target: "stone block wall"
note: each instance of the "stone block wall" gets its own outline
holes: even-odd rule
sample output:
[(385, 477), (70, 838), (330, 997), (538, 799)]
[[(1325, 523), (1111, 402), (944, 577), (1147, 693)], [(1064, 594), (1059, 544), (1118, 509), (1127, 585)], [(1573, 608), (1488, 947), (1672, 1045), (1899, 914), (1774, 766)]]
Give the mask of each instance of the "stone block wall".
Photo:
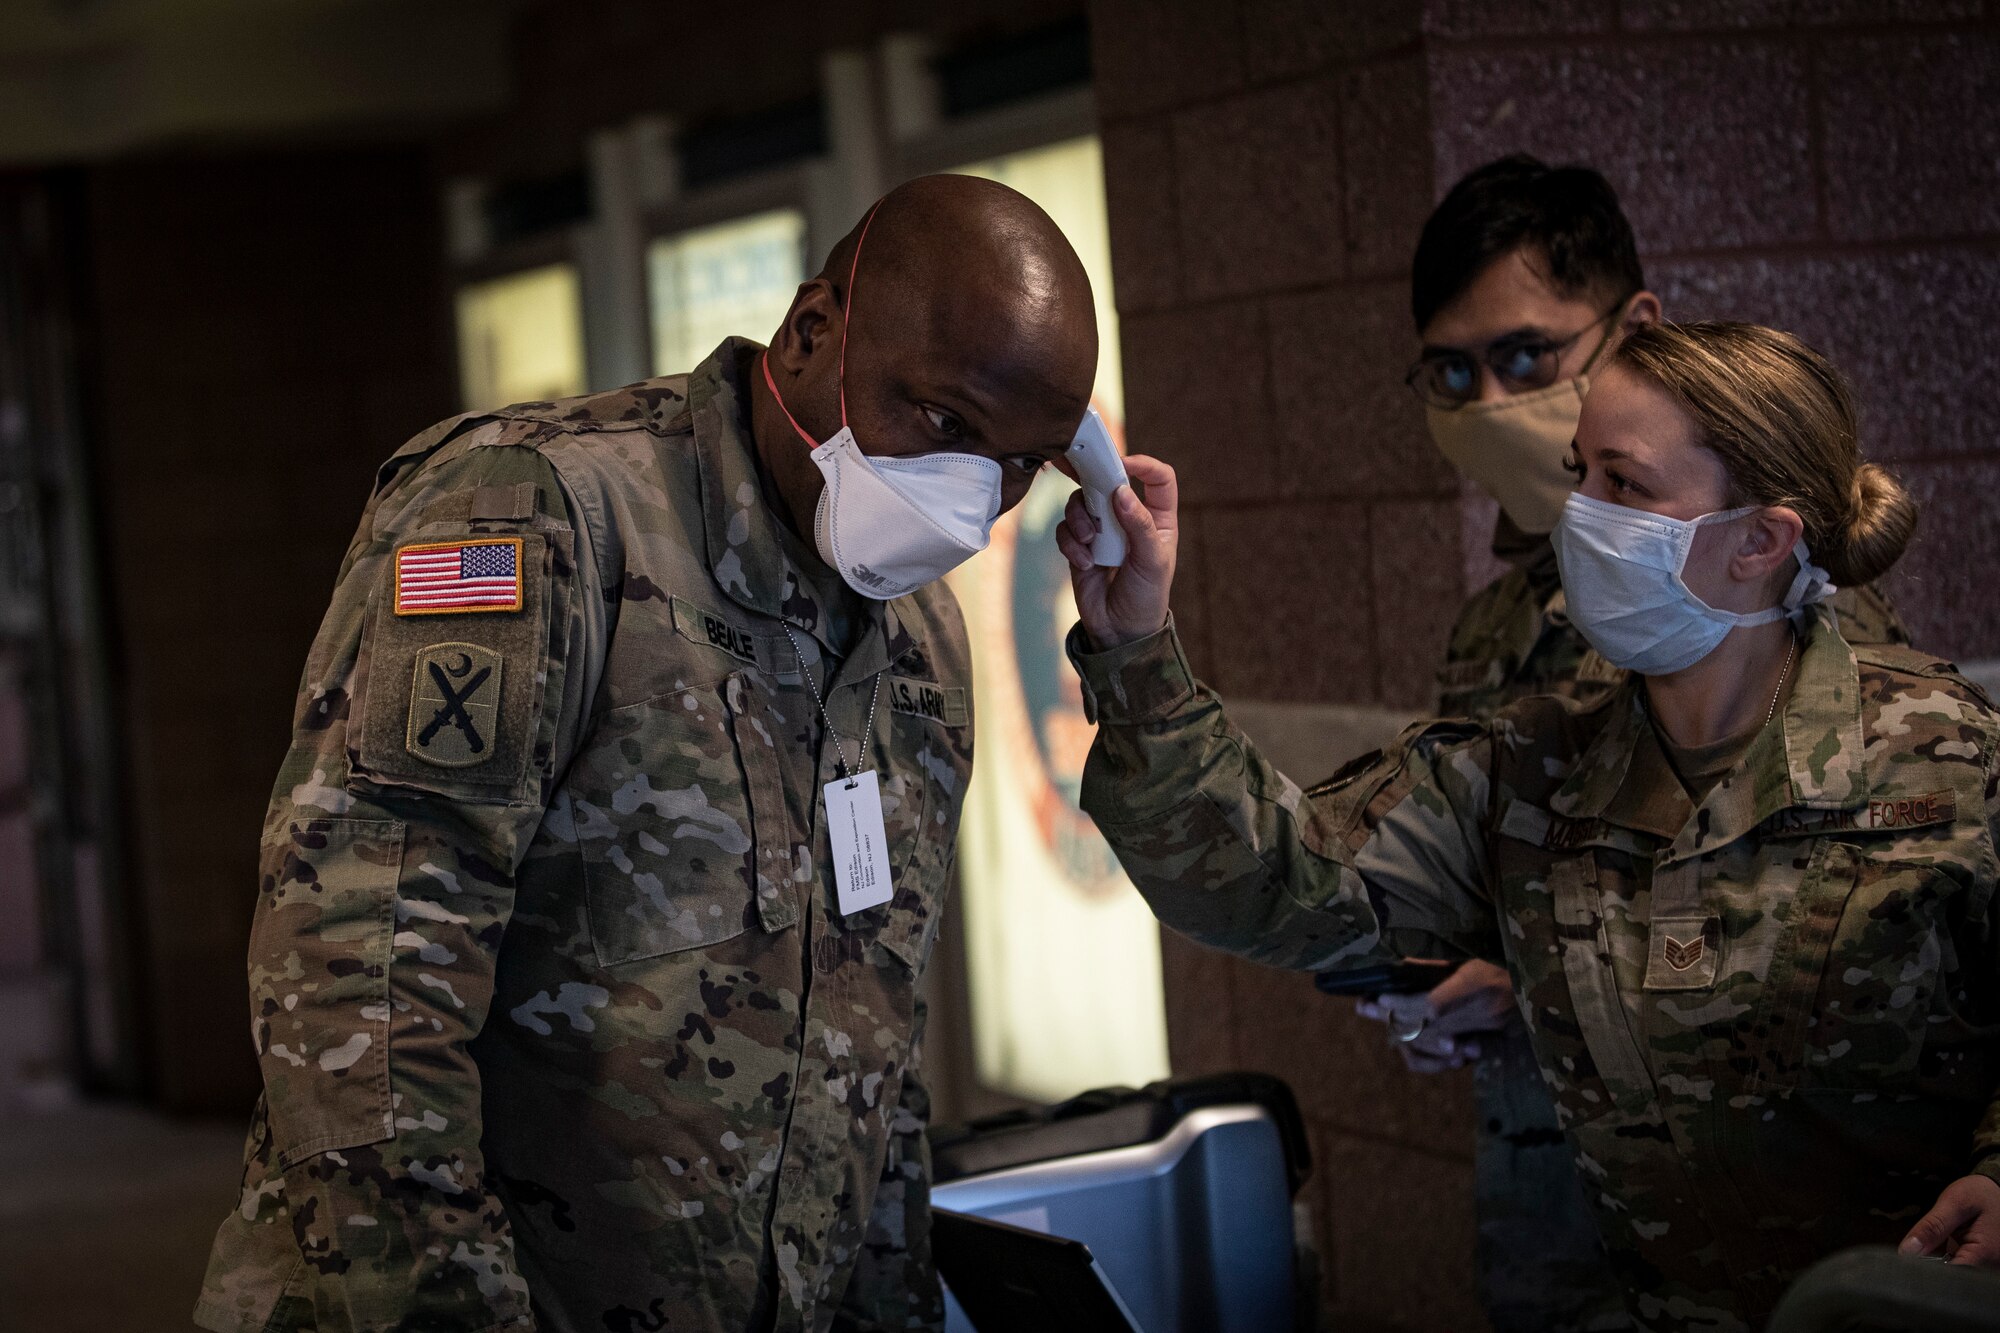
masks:
[[(1433, 447), (1401, 375), (1417, 346), (1408, 311), (1407, 266), (1423, 217), (1459, 174), (1508, 151), (1597, 165), (1620, 191), (1669, 316), (1749, 318), (1791, 329), (1824, 349), (1855, 381), (1868, 452), (1892, 466), (1926, 505), (1920, 537), (1891, 584), (1920, 643), (1965, 661), (2000, 657), (2000, 430), (1986, 369), (2000, 361), (1992, 309), (2000, 272), (2000, 9), (1988, 0), (1712, 0), (1212, 0), (1096, 0), (1091, 9), (1132, 444), (1179, 469), (1187, 518), (1175, 612), (1197, 667), (1301, 781), (1320, 777), (1397, 719), (1426, 709), (1449, 626), (1464, 596), (1490, 576), (1491, 503), (1466, 492)], [(1282, 1074), (1301, 1095), (1320, 1162), (1310, 1197), (1328, 1267), (1327, 1308), (1344, 1328), (1467, 1330), (1483, 1324), (1471, 1293), (1471, 1095), (1466, 1079), (1407, 1076), (1376, 1028), (1314, 993), (1308, 980), (1238, 963), (1169, 937), (1165, 950), (1171, 1039), (1178, 1071), (1255, 1067)], [(1378, 715), (1373, 726), (1328, 722), (1330, 705), (1345, 717)]]
[(1436, 190), (1492, 156), (1519, 150), (1598, 165), (1620, 191), (1670, 318), (1747, 318), (1794, 331), (1827, 353), (1852, 380), (1861, 405), (1864, 450), (1896, 471), (1924, 503), (1919, 538), (1890, 583), (1920, 644), (1959, 661), (2000, 657), (2000, 596), (1985, 573), (2000, 556), (2000, 398), (1978, 382), (2000, 354), (2000, 337), (1981, 313), (2000, 291), (2000, 11), (1977, 0), (1916, 0), (1891, 6), (1804, 0), (1722, 4), (1647, 0), (1554, 5), (1522, 2), (1433, 8), (1426, 45), (1432, 103)]

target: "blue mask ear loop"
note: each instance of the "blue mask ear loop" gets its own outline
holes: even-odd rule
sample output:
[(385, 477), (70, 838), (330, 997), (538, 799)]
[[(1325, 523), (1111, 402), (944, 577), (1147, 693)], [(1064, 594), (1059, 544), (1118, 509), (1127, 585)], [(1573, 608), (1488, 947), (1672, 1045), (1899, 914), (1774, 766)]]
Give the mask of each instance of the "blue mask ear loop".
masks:
[(1802, 538), (1794, 546), (1793, 553), (1800, 567), (1782, 603), (1783, 607), (1796, 618), (1809, 606), (1832, 597), (1840, 588), (1831, 581), (1830, 572), (1812, 562), (1809, 550)]
[[(865, 217), (850, 266), (850, 278), (845, 297), (845, 317), (838, 367), (839, 402), (843, 430), (849, 426), (844, 389), (845, 354), (854, 308), (855, 282), (860, 254), (867, 232), (880, 205), (879, 199)], [(783, 400), (768, 364), (768, 349), (759, 356), (767, 386), (789, 423), (811, 450), (820, 446), (798, 423)]]
[[(1734, 617), (1737, 625), (1756, 625), (1788, 617), (1796, 625), (1802, 622), (1803, 614), (1808, 606), (1831, 598), (1840, 588), (1832, 582), (1828, 571), (1812, 562), (1809, 549), (1801, 537), (1795, 543), (1792, 553), (1799, 565), (1799, 570), (1780, 603), (1761, 612), (1745, 613), (1722, 612), (1712, 606), (1709, 610)], [(1720, 511), (1689, 521), (1695, 528), (1711, 522), (1723, 523), (1757, 512), (1763, 506), (1745, 506), (1734, 510)], [(1674, 573), (1674, 581), (1684, 593), (1703, 606), (1707, 606), (1684, 582), (1686, 551), (1682, 556), (1682, 568)], [(1782, 617), (1770, 612), (1783, 612)]]

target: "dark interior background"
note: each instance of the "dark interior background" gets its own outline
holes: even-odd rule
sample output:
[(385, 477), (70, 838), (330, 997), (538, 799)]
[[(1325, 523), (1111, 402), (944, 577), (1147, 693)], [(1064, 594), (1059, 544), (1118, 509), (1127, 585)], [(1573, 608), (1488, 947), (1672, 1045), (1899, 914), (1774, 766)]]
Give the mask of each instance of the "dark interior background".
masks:
[[(1227, 696), (1311, 721), (1333, 706), (1401, 714), (1424, 708), (1454, 610), (1489, 574), (1490, 504), (1460, 488), (1399, 381), (1410, 353), (1407, 263), (1422, 217), (1458, 174), (1506, 151), (1594, 163), (1620, 188), (1669, 317), (1745, 317), (1793, 329), (1825, 349), (1856, 382), (1869, 452), (1892, 466), (1925, 504), (1919, 540), (1890, 584), (1921, 646), (1978, 667), (2000, 660), (2000, 394), (2000, 110), (2000, 0), (1374, 0), (1124, 0), (700, 7), (613, 0), (409, 7), (327, 0), (284, 9), (208, 0), (167, 21), (137, 3), (34, 0), (0, 26), (0, 1164), (43, 1155), (50, 1115), (85, 1132), (105, 1102), (237, 1125), (255, 1090), (241, 989), (257, 830), (287, 729), (298, 670), (376, 465), (406, 437), (458, 409), (447, 199), (471, 177), (517, 186), (525, 209), (572, 207), (593, 132), (643, 116), (667, 117), (728, 161), (814, 123), (828, 56), (914, 33), (940, 52), (1083, 50), (1104, 148), (1131, 440), (1181, 469), (1188, 524), (1176, 613), (1199, 670)], [(1481, 1324), (1470, 1290), (1470, 1084), (1404, 1075), (1379, 1033), (1293, 978), (1168, 942), (1165, 977), (1176, 1072), (1254, 1067), (1284, 1075), (1305, 1103), (1319, 1165), (1307, 1201), (1327, 1261), (1326, 1308), (1352, 1328), (1465, 1330)], [(161, 1328), (178, 1328), (198, 1274), (162, 1261)], [(0, 1248), (0, 1309), (34, 1251)]]

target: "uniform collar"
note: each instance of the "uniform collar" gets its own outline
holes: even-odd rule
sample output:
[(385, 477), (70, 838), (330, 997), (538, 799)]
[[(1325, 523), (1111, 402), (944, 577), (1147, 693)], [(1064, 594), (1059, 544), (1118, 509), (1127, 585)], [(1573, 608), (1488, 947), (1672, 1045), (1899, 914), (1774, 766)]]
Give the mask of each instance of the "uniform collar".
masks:
[(1830, 603), (1819, 603), (1811, 609), (1793, 691), (1782, 720), (1792, 804), (1814, 809), (1847, 809), (1864, 803), (1873, 787), (1866, 760), (1859, 667), (1854, 652), (1838, 630)]
[(1603, 818), (1633, 768), (1633, 757), (1651, 730), (1645, 712), (1641, 678), (1633, 676), (1617, 690), (1605, 707), (1606, 723), (1584, 750), (1567, 779), (1550, 800), (1550, 808), (1559, 815), (1575, 819)]
[[(755, 462), (755, 445), (750, 429), (750, 387), (761, 345), (745, 338), (727, 338), (688, 378), (688, 396), (699, 468), (707, 559), (715, 581), (731, 599), (753, 612), (783, 621), (814, 636), (826, 651), (839, 652), (830, 635), (820, 579), (801, 574), (801, 566), (814, 559), (800, 539), (790, 533), (769, 503)], [(839, 677), (861, 679), (880, 671), (915, 644), (892, 603), (869, 601), (857, 640)]]
[(1661, 751), (1645, 711), (1642, 678), (1632, 677), (1608, 706), (1609, 719), (1549, 804), (1556, 813), (1576, 819), (1597, 818), (1672, 840), (1668, 861), (1703, 854), (1737, 839), (1786, 809), (1844, 810), (1866, 803), (1870, 789), (1863, 742), (1859, 674), (1854, 654), (1834, 628), (1831, 612), (1819, 605), (1810, 612), (1791, 693), (1779, 725), (1765, 728), (1698, 808), (1691, 806)]
[(1502, 511), (1496, 522), (1491, 547), (1493, 555), (1519, 571), (1526, 584), (1527, 597), (1519, 612), (1522, 621), (1515, 638), (1524, 646), (1520, 661), (1525, 663), (1546, 636), (1571, 631), (1551, 534), (1526, 534)]
[(1555, 558), (1550, 534), (1531, 534), (1520, 529), (1503, 510), (1497, 516), (1490, 544), (1490, 550), (1495, 558), (1528, 572), (1540, 584), (1544, 570), (1552, 584), (1555, 567)]

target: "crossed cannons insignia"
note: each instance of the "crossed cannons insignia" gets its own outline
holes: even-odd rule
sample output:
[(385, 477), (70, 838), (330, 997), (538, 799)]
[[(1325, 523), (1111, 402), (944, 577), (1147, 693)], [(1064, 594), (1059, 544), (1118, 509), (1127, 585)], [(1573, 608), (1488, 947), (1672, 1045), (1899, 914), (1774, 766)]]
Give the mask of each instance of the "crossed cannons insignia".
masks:
[(469, 767), (491, 759), (503, 661), (501, 655), (479, 645), (455, 642), (430, 645), (416, 654), (406, 746), (409, 752), (423, 761), (445, 767)]

